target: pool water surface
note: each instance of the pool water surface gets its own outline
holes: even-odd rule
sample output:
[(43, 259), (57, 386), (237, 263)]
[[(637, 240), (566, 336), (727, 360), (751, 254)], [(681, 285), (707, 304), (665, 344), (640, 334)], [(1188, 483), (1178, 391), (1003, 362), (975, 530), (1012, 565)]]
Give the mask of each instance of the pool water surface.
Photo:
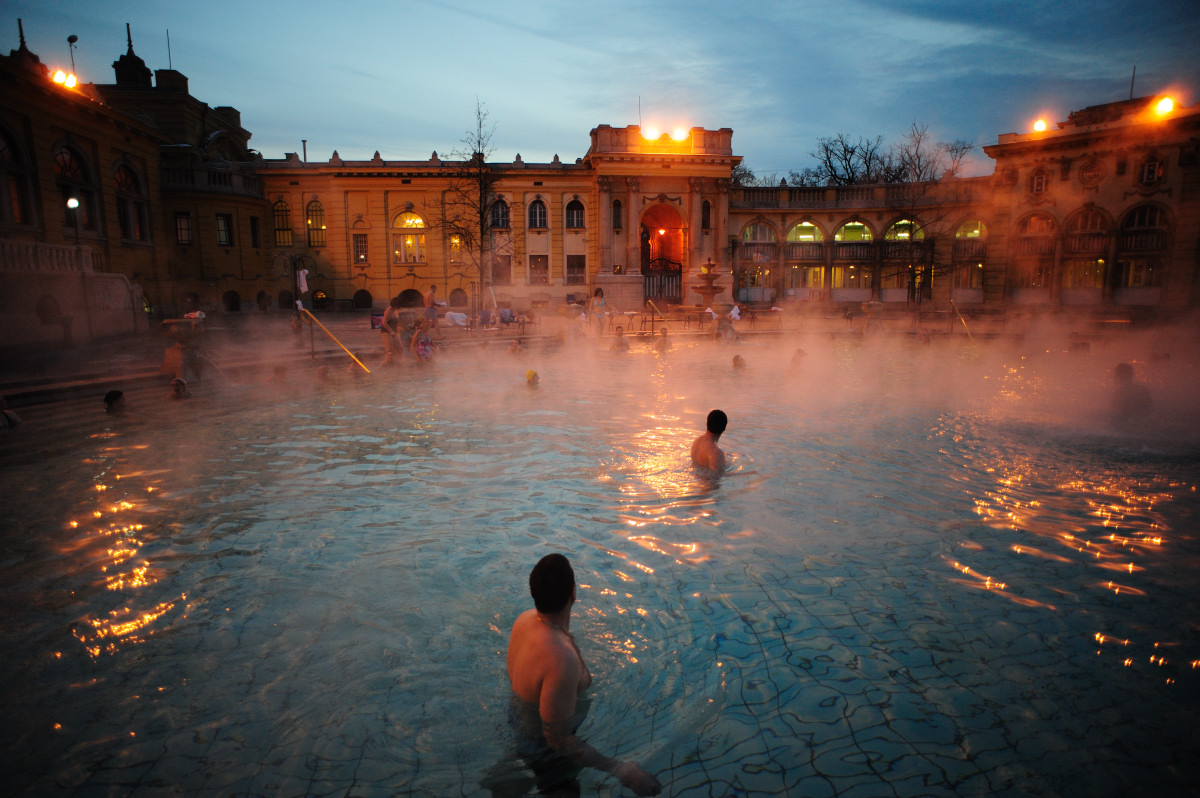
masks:
[[(165, 388), (130, 390), (128, 414), (107, 416), (96, 399), (24, 409), (25, 426), (0, 440), (3, 507), (3, 763), (11, 792), (26, 795), (488, 795), (502, 781), (520, 794), (532, 784), (512, 756), (504, 657), (510, 623), (528, 606), (527, 572), (542, 554), (559, 550), (572, 560), (580, 586), (572, 628), (595, 679), (582, 736), (603, 753), (642, 762), (673, 796), (1182, 795), (1200, 785), (1198, 589), (1200, 438), (1188, 400), (1164, 401), (1156, 425), (1114, 429), (1106, 419), (1107, 353), (1025, 355), (1009, 348), (877, 345), (805, 339), (806, 359), (792, 367), (792, 345), (741, 344), (749, 370), (733, 372), (730, 348), (682, 342), (663, 356), (637, 344), (626, 356), (584, 347), (520, 355), (445, 353), (441, 362), (315, 385), (312, 373), (197, 387), (191, 400), (171, 401)], [(729, 471), (717, 478), (692, 469), (686, 451), (713, 406), (727, 410)], [(1140, 363), (1158, 398), (1189, 396), (1195, 365), (1178, 359), (1158, 369)], [(585, 770), (583, 795), (628, 795), (611, 776)], [(539, 370), (540, 386), (526, 387), (526, 369)]]

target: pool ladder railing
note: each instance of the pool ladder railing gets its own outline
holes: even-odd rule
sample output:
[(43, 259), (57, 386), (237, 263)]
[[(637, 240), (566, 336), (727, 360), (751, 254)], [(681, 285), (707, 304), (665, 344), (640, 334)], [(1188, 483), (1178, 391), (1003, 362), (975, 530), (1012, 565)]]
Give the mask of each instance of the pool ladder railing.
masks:
[(367, 373), (371, 373), (369, 369), (331, 332), (306, 308), (299, 308), (300, 317), (309, 324), (310, 332), (310, 350), (311, 354), (315, 359), (315, 327), (318, 327), (361, 368)]

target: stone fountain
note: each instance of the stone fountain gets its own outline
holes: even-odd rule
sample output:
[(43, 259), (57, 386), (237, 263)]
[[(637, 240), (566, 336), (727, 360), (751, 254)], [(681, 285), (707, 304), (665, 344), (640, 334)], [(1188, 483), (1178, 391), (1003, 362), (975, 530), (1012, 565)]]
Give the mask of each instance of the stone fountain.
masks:
[(701, 266), (700, 280), (704, 284), (690, 287), (694, 291), (701, 296), (701, 308), (711, 308), (719, 313), (728, 312), (713, 306), (713, 298), (724, 290), (724, 286), (714, 285), (716, 277), (716, 266), (709, 257), (707, 264)]

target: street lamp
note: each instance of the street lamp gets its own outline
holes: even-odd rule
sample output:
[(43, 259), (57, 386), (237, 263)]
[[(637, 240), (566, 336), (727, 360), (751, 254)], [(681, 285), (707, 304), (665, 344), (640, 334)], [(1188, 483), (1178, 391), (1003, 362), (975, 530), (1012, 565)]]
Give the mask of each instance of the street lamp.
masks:
[(72, 71), (73, 75), (76, 71), (74, 61), (74, 53), (75, 45), (78, 40), (78, 36), (73, 34), (67, 37), (67, 41), (69, 46)]
[(75, 233), (75, 241), (77, 247), (79, 244), (79, 213), (78, 209), (80, 204), (78, 199), (73, 196), (68, 199), (66, 204), (71, 213), (74, 221)]

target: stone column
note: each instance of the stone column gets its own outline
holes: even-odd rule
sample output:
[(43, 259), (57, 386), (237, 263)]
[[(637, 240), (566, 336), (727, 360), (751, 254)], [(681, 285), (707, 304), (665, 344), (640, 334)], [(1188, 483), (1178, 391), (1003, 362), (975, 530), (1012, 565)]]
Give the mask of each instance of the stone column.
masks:
[(626, 177), (627, 190), (626, 231), (626, 256), (625, 270), (626, 274), (641, 274), (640, 252), (641, 228), (640, 182), (638, 177)]

